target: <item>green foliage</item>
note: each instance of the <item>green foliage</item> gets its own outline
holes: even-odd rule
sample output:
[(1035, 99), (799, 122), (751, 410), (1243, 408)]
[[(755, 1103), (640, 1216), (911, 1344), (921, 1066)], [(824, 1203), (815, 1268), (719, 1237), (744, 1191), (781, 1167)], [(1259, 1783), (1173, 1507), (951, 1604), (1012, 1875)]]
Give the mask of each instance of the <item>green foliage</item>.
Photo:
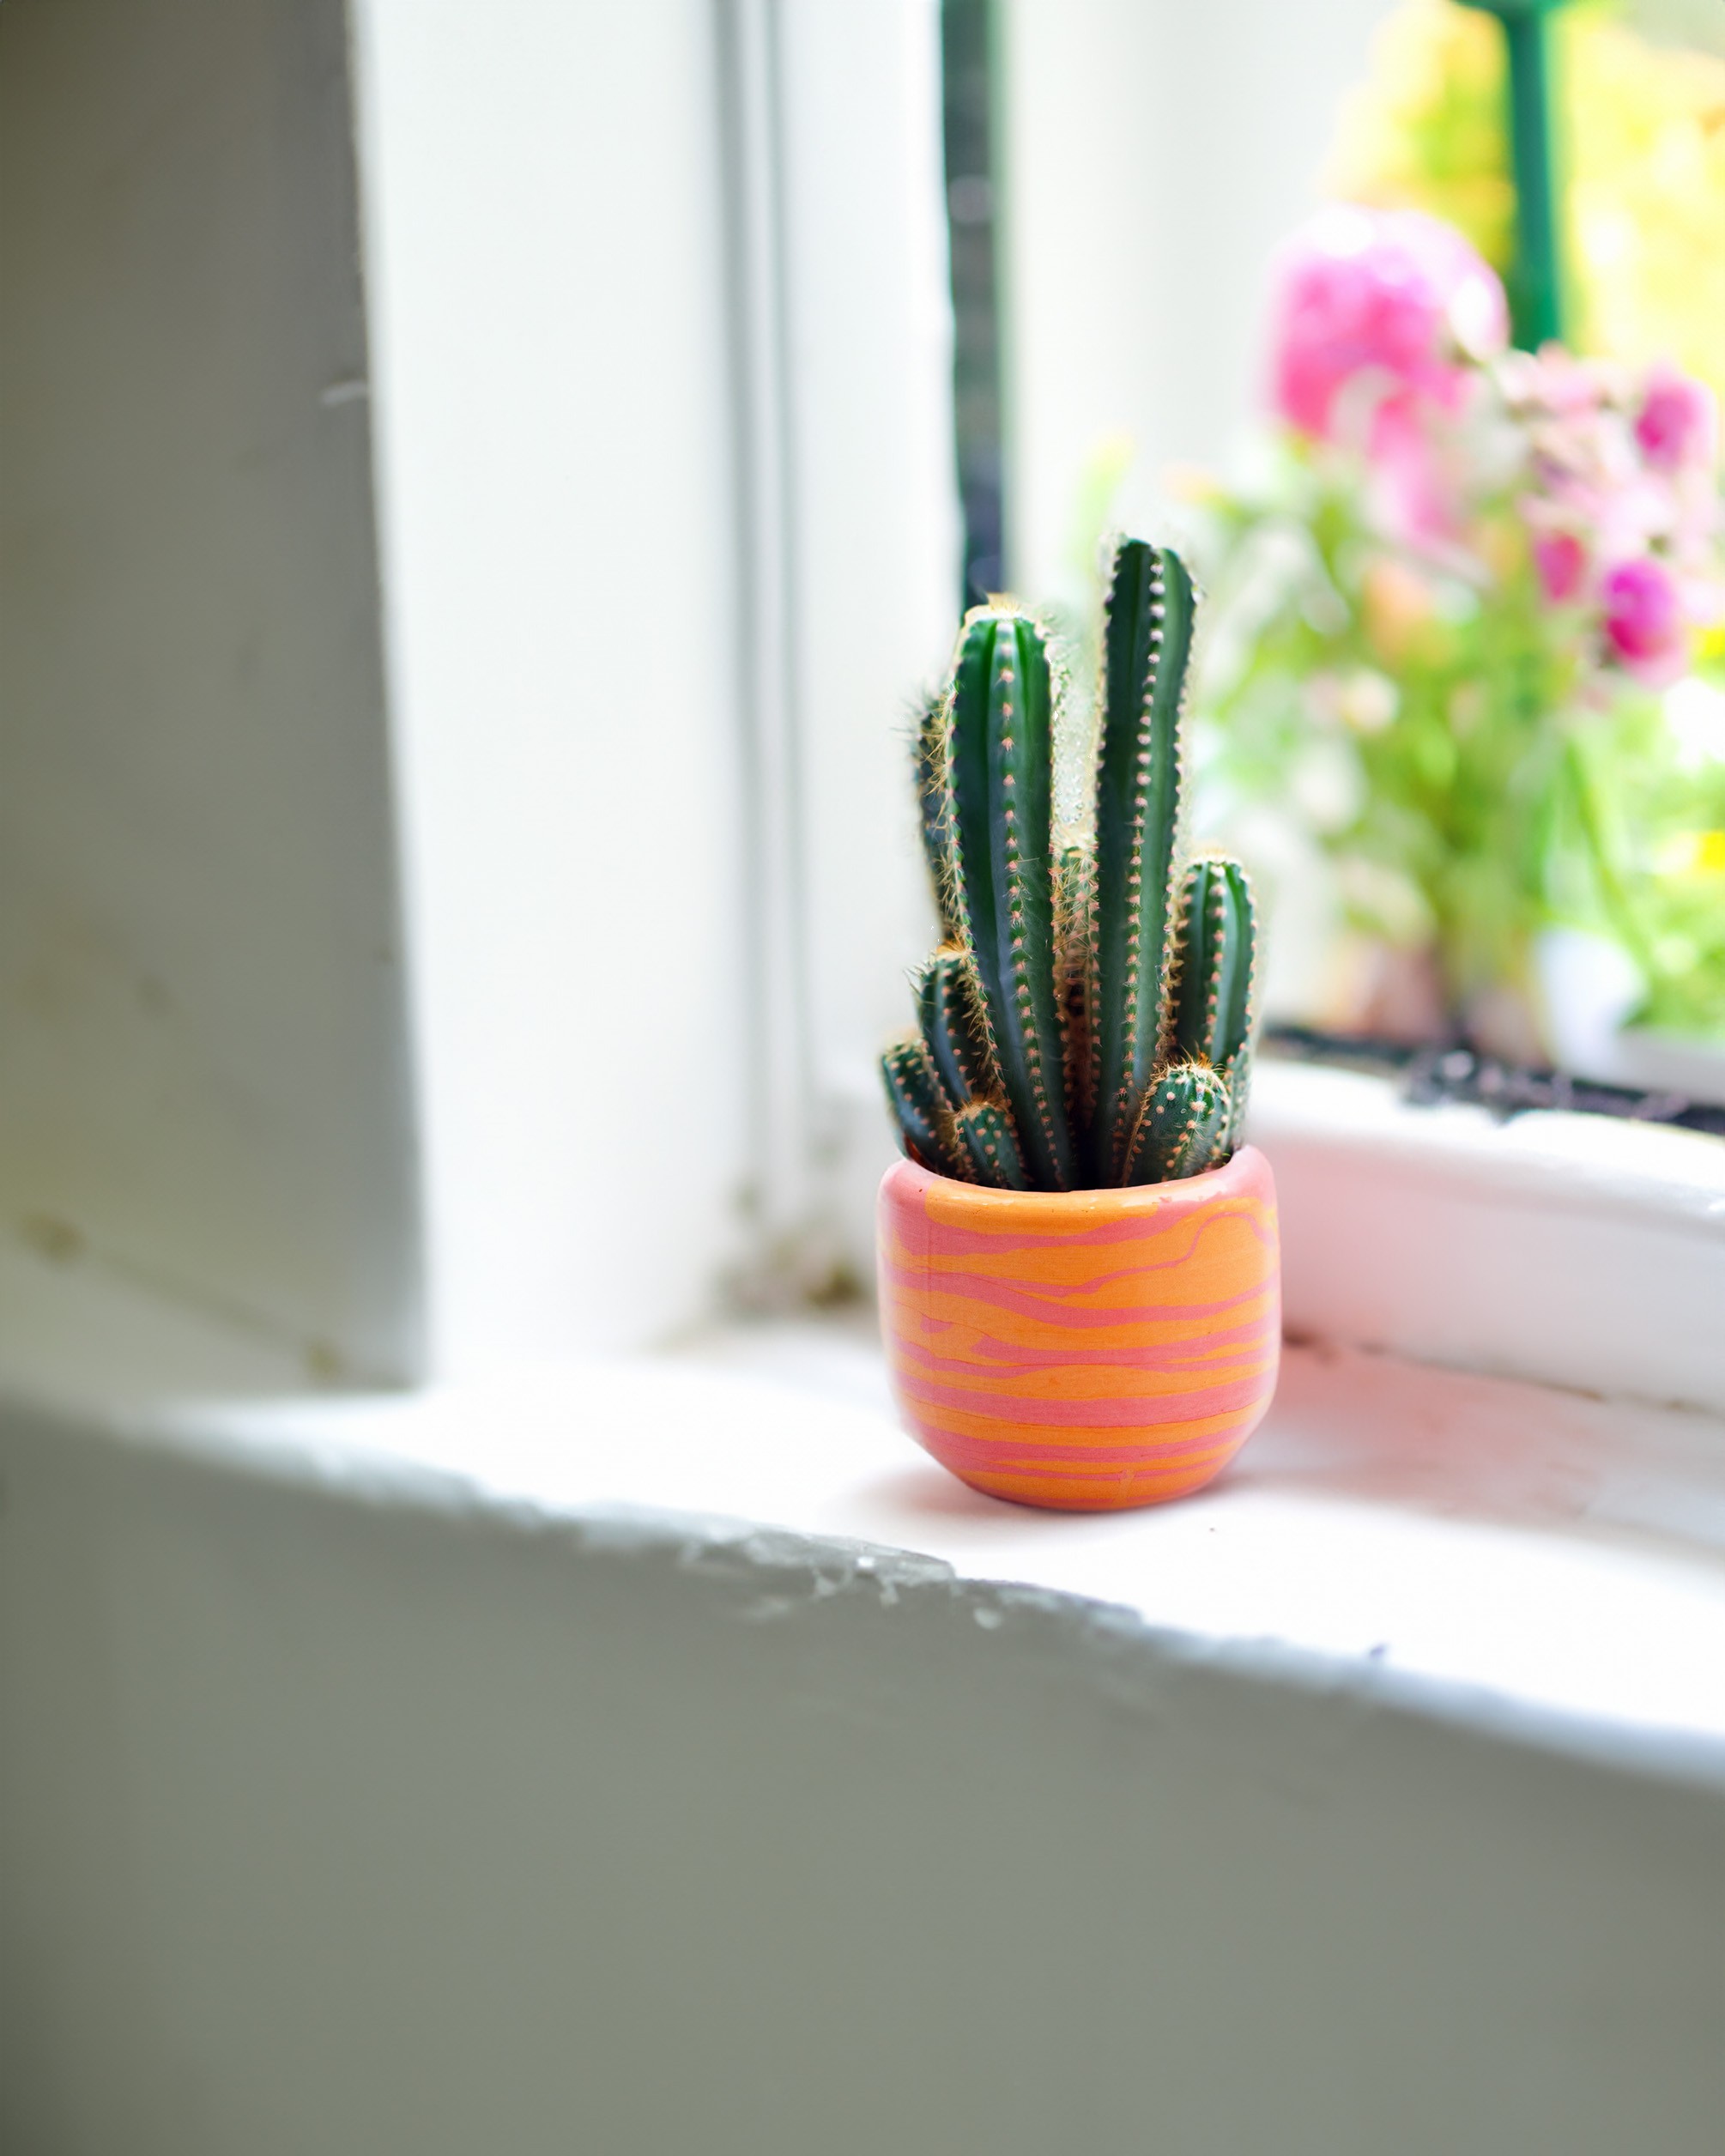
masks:
[[(1398, 546), (1371, 524), (1358, 475), (1322, 453), (1287, 445), (1254, 497), (1212, 494), (1201, 504), (1201, 557), (1219, 615), (1195, 712), (1208, 828), (1286, 833), (1327, 857), (1344, 924), (1361, 943), (1430, 959), (1448, 1026), (1464, 1033), (1492, 994), (1506, 991), (1533, 1014), (1541, 1007), (1534, 961), (1540, 931), (1560, 924), (1593, 930), (1629, 953), (1646, 984), (1640, 1020), (1693, 1034), (1725, 1033), (1725, 749), (1684, 754), (1655, 694), (1621, 677), (1585, 674), (1560, 613), (1543, 596), (1513, 504), (1497, 505), (1474, 538), (1490, 583)], [(1725, 662), (1716, 634), (1700, 656), (1703, 681)], [(1352, 1010), (1314, 1012), (1320, 1023), (1357, 1024)]]
[(1235, 798), (1265, 801), (1303, 824), (1338, 862), (1348, 922), (1365, 936), (1406, 948), (1435, 948), (1449, 1003), (1458, 1011), (1498, 983), (1522, 984), (1531, 933), (1542, 918), (1542, 863), (1552, 736), (1546, 715), (1567, 699), (1570, 684), (1543, 631), (1533, 568), (1523, 554), (1508, 563), (1499, 603), (1486, 606), (1467, 582), (1406, 565), (1365, 530), (1351, 484), (1290, 453), (1277, 492), (1263, 503), (1213, 502), (1208, 553), (1237, 648), (1223, 650), (1208, 677), (1201, 716), (1220, 731), (1220, 774)]
[(1628, 698), (1601, 724), (1572, 743), (1565, 775), (1568, 817), (1553, 821), (1553, 896), (1565, 916), (1613, 938), (1635, 959), (1645, 986), (1644, 999), (1636, 1015), (1641, 1022), (1691, 1037), (1725, 1037), (1725, 686), (1716, 676), (1698, 676), (1683, 693), (1712, 737), (1686, 742), (1652, 697)]
[(1177, 554), (1129, 538), (1116, 548), (1104, 622), (1099, 707), (1086, 820), (1079, 828), (1055, 828), (1053, 769), (1066, 685), (1041, 625), (1008, 604), (977, 609), (965, 619), (948, 681), (918, 727), (917, 774), (923, 836), (944, 942), (917, 976), (919, 1033), (887, 1051), (882, 1071), (907, 1153), (933, 1170), (999, 1188), (1056, 1190), (1172, 1179), (1220, 1164), (1237, 1143), (1249, 1072), (1255, 918), (1244, 873), (1235, 863), (1205, 858), (1182, 876), (1180, 858), (1181, 716), (1195, 611), (1194, 587)]

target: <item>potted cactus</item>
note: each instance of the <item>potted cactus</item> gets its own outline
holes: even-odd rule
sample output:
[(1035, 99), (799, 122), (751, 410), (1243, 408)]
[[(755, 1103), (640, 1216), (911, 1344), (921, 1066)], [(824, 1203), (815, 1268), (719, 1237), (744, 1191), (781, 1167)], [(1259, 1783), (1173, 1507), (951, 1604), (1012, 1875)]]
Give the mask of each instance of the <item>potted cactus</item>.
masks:
[(1060, 663), (1037, 621), (1009, 603), (990, 604), (966, 615), (946, 686), (925, 712), (917, 744), (923, 824), (943, 942), (917, 977), (919, 1028), (887, 1049), (882, 1069), (905, 1155), (887, 1172), (879, 1204), (881, 1306), (893, 1387), (909, 1427), (934, 1457), (977, 1489), (1026, 1504), (1077, 1511), (1149, 1505), (1200, 1488), (1224, 1468), (1268, 1407), (1280, 1352), (1279, 1263), (1274, 1184), (1262, 1155), (1238, 1142), (1249, 1081), (1255, 922), (1247, 878), (1232, 859), (1179, 857), (1180, 714), (1195, 610), (1192, 581), (1175, 553), (1129, 538), (1115, 549), (1105, 609), (1089, 816), (1075, 828), (1056, 827), (1054, 766), (1070, 721)]

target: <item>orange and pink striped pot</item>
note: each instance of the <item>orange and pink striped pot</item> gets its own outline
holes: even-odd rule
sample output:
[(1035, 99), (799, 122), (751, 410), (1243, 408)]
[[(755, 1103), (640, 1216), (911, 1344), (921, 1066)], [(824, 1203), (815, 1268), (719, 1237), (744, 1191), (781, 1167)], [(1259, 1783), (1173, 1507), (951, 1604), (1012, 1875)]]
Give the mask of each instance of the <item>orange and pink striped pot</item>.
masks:
[(1280, 1277), (1275, 1193), (1268, 1162), (1249, 1146), (1220, 1169), (1160, 1185), (1054, 1194), (1003, 1192), (933, 1175), (905, 1160), (888, 1169), (879, 1195), (879, 1264), (883, 1328), (894, 1390), (907, 1426), (934, 1457), (971, 1487), (1021, 1504), (1060, 1510), (1126, 1510), (1180, 1497), (1204, 1487), (1226, 1466), (1267, 1411), (1276, 1382), (1280, 1339)]

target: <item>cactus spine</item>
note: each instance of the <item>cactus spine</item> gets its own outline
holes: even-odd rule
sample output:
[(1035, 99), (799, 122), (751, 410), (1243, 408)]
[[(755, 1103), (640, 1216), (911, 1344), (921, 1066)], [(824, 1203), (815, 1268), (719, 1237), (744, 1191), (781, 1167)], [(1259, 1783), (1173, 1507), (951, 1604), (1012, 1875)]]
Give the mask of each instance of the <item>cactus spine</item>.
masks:
[(971, 1179), (992, 1187), (1023, 1190), (1033, 1187), (1007, 1110), (995, 1103), (984, 1100), (970, 1104), (956, 1119), (958, 1134), (966, 1154)]
[(1180, 873), (1180, 715), (1195, 609), (1191, 579), (1174, 553), (1128, 538), (1114, 554), (1105, 623), (1092, 826), (1055, 845), (1050, 815), (1056, 681), (1042, 628), (1005, 603), (977, 609), (965, 619), (946, 691), (925, 708), (917, 730), (917, 777), (923, 832), (944, 941), (917, 977), (919, 1033), (887, 1051), (882, 1071), (907, 1152), (934, 1171), (1003, 1189), (1063, 1190), (1177, 1179), (1220, 1164), (1237, 1145), (1248, 1082), (1256, 923), (1250, 888), (1237, 863), (1203, 857)]
[(1244, 1116), (1249, 1081), (1256, 920), (1250, 887), (1239, 864), (1226, 857), (1206, 857), (1193, 862), (1186, 871), (1179, 909), (1179, 966), (1172, 1009), (1172, 1053), (1183, 1058), (1208, 1062), (1227, 1081), (1230, 1093), (1230, 1127), (1236, 1138)]
[(888, 1093), (909, 1155), (931, 1170), (964, 1179), (975, 1179), (967, 1174), (968, 1156), (958, 1142), (953, 1107), (945, 1094), (928, 1051), (922, 1040), (911, 1039), (896, 1044), (886, 1052), (881, 1063)]
[(919, 978), (917, 1002), (923, 1037), (949, 1098), (959, 1105), (990, 1096), (995, 1088), (987, 1039), (977, 1020), (978, 990), (968, 960), (961, 950), (945, 947), (927, 962)]
[(962, 930), (955, 906), (948, 835), (948, 787), (946, 740), (947, 723), (944, 693), (926, 699), (919, 710), (917, 742), (917, 782), (922, 839), (944, 942), (956, 942)]
[(1087, 838), (1065, 846), (1062, 855), (1057, 898), (1056, 926), (1062, 967), (1061, 996), (1066, 1103), (1080, 1160), (1088, 1160), (1098, 1086), (1096, 928), (1096, 893), (1094, 850)]
[(1208, 1169), (1222, 1157), (1230, 1121), (1230, 1101), (1226, 1081), (1208, 1065), (1194, 1063), (1168, 1067), (1147, 1088), (1129, 1137), (1124, 1181), (1128, 1185), (1177, 1179)]

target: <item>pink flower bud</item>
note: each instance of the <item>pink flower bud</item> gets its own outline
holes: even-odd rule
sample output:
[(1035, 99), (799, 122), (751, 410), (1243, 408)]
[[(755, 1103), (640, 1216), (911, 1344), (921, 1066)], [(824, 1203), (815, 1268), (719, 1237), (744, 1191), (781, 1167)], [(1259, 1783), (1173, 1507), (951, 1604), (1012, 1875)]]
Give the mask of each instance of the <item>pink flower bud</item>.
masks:
[(1658, 560), (1644, 556), (1619, 563), (1607, 573), (1602, 584), (1604, 634), (1608, 647), (1627, 671), (1650, 686), (1662, 686), (1681, 676), (1686, 661), (1687, 647), (1682, 601), (1675, 582)]
[(1716, 455), (1716, 412), (1711, 391), (1703, 384), (1665, 364), (1649, 370), (1643, 403), (1635, 422), (1635, 436), (1648, 465), (1671, 473), (1690, 465), (1710, 469)]
[(1546, 597), (1555, 604), (1563, 604), (1576, 597), (1581, 590), (1587, 566), (1587, 551), (1582, 541), (1571, 532), (1553, 530), (1536, 536), (1532, 544), (1535, 567)]

